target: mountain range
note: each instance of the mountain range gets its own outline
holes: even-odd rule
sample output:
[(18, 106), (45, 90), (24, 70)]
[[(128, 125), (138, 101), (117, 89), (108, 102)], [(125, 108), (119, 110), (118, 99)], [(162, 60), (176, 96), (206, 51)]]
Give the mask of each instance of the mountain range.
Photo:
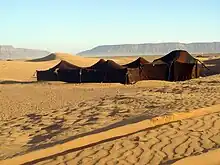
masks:
[(11, 60), (18, 59), (30, 59), (43, 57), (48, 55), (49, 53), (50, 55), (50, 52), (42, 50), (29, 49), (21, 48), (14, 48), (13, 46), (9, 45), (0, 45), (0, 59), (4, 60), (11, 59)]
[(220, 53), (220, 42), (213, 42), (193, 43), (183, 43), (174, 42), (170, 43), (156, 43), (136, 44), (132, 44), (112, 45), (106, 45), (98, 46), (89, 50), (84, 51), (77, 54), (77, 55), (86, 56), (123, 56), (142, 55), (164, 55), (168, 53), (173, 50), (180, 49), (185, 50), (192, 54), (197, 54)]
[[(111, 45), (103, 45), (95, 47), (89, 50), (84, 51), (77, 54), (77, 55), (90, 57), (95, 56), (103, 57), (108, 56), (132, 56), (153, 55), (164, 55), (172, 51), (173, 50), (180, 49), (185, 50), (192, 54), (207, 54), (220, 53), (220, 42), (214, 42), (192, 43), (183, 43), (173, 42), (171, 43), (155, 43), (137, 44), (133, 44)], [(17, 59), (32, 59), (41, 58), (46, 56), (50, 54), (50, 52), (42, 50), (29, 49), (21, 48), (14, 48), (13, 46), (7, 45), (0, 45), (0, 59), (6, 60), (8, 59), (12, 60)]]

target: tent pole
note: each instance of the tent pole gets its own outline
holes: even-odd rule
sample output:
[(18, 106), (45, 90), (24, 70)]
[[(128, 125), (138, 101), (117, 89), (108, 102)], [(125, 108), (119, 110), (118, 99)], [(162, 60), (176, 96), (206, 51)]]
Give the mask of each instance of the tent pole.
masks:
[(196, 61), (196, 78), (198, 78), (198, 65), (197, 67), (198, 61)]
[(202, 66), (208, 70), (211, 70), (207, 67), (206, 67), (204, 63), (197, 59), (196, 60), (202, 64)]
[(80, 76), (80, 84), (81, 82), (82, 69), (80, 69), (80, 74), (79, 72)]
[(171, 76), (171, 68), (173, 64), (173, 61), (169, 67), (168, 80), (169, 81), (172, 79), (170, 78)]
[(125, 83), (128, 84), (128, 72), (126, 72), (125, 79)]

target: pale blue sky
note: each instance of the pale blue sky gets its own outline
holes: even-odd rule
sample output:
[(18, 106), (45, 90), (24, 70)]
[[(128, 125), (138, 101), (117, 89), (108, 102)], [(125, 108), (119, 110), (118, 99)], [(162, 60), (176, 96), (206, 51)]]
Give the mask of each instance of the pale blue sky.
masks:
[(75, 53), (82, 50), (89, 49), (98, 45), (115, 44), (169, 42), (193, 42), (220, 41), (220, 0), (0, 0), (0, 45), (12, 45), (16, 47), (32, 48), (45, 49), (51, 51), (58, 51)]

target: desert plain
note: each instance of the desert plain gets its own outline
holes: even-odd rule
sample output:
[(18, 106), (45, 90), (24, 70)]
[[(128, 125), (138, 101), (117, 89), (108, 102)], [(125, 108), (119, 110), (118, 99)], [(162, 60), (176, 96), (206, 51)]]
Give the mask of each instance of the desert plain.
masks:
[[(58, 53), (55, 55), (46, 57), (42, 59), (31, 61), (0, 61), (0, 164), (11, 165), (23, 164), (56, 165), (98, 164), (102, 165), (115, 164), (143, 165), (192, 164), (206, 165), (213, 164), (220, 164), (219, 152), (220, 144), (220, 58), (200, 58), (211, 70), (203, 73), (204, 77), (180, 82), (154, 81), (140, 81), (133, 85), (111, 84), (97, 84), (93, 83), (85, 84), (70, 84), (62, 82), (36, 82), (35, 71), (47, 69), (54, 66), (62, 59), (79, 66), (89, 66), (97, 62), (100, 58), (86, 58)], [(136, 59), (136, 57), (122, 57), (112, 59), (121, 65)], [(151, 62), (156, 57), (149, 57), (144, 57)]]

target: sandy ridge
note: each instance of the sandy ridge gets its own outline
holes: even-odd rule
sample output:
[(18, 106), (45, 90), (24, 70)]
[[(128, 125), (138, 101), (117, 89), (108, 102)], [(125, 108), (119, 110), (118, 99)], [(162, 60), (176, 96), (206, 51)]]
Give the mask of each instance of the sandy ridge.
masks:
[(70, 150), (72, 150), (75, 148), (80, 148), (106, 140), (114, 138), (117, 138), (129, 135), (145, 129), (148, 128), (167, 123), (179, 120), (195, 117), (205, 115), (211, 113), (219, 112), (220, 111), (219, 106), (220, 108), (220, 105), (215, 105), (207, 108), (203, 108), (189, 112), (183, 113), (175, 113), (171, 115), (161, 117), (157, 117), (150, 120), (147, 120), (132, 124), (127, 125), (113, 129), (103, 132), (100, 133), (87, 136), (58, 145), (48, 148), (40, 150), (35, 151), (24, 155), (15, 157), (11, 159), (7, 159), (2, 161), (0, 161), (0, 164), (22, 164), (39, 159), (40, 159), (54, 155), (60, 153)]

